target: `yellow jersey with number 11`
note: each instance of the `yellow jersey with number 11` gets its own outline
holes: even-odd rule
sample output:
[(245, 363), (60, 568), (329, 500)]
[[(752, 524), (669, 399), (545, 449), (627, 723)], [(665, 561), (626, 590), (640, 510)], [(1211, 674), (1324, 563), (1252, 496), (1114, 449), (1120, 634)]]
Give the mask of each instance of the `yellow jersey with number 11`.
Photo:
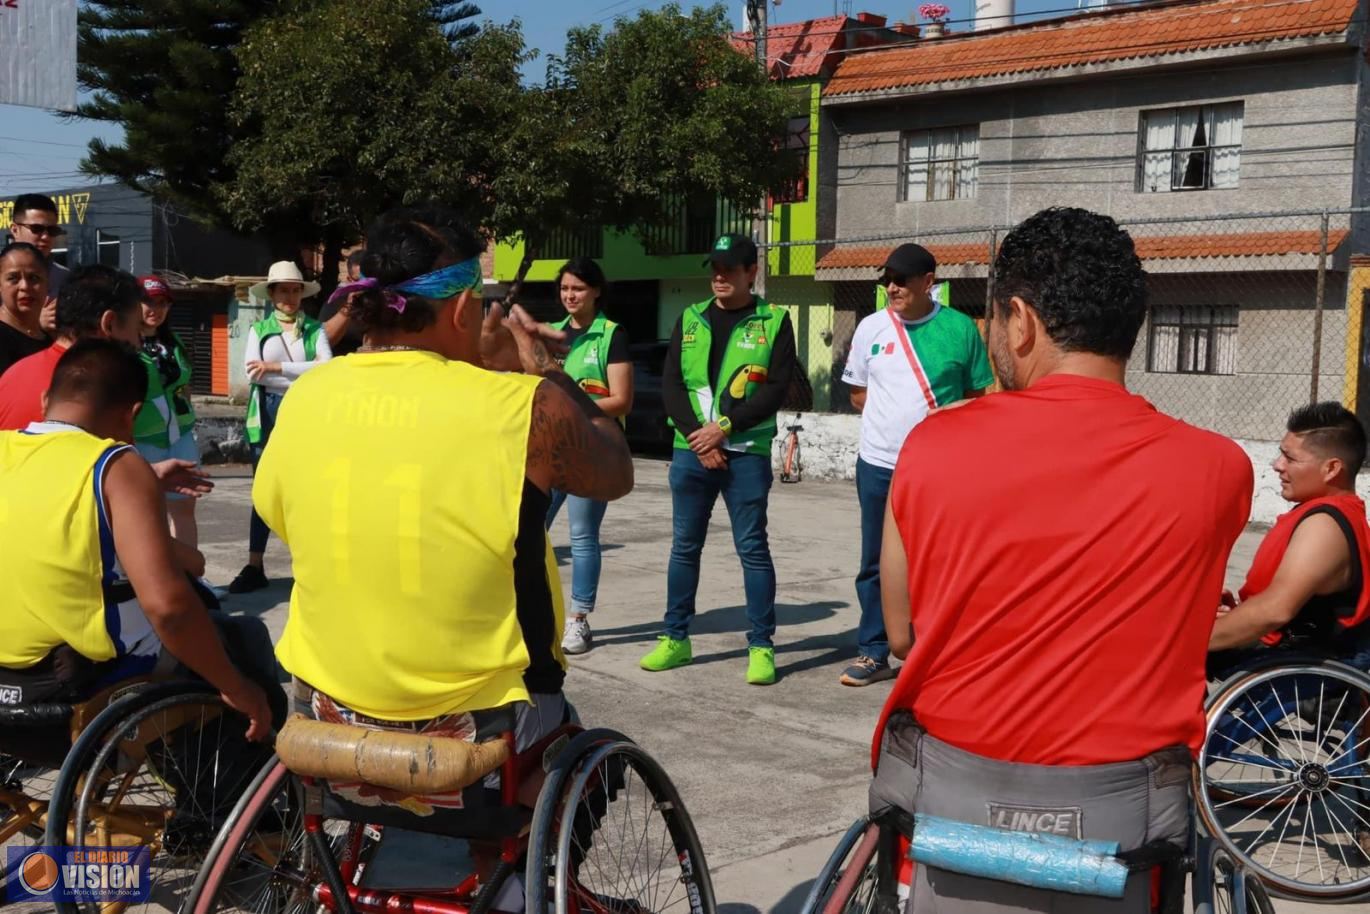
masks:
[[(276, 653), (285, 669), (357, 712), (384, 720), (411, 721), (529, 700), (521, 675), (530, 664), (516, 612), (514, 561), (533, 396), (540, 378), (491, 372), (420, 350), (359, 354), (325, 364), (298, 379), (286, 397), (256, 473), (252, 500), (261, 517), (291, 550), (295, 580), (287, 623)], [(559, 597), (560, 581), (549, 582)]]

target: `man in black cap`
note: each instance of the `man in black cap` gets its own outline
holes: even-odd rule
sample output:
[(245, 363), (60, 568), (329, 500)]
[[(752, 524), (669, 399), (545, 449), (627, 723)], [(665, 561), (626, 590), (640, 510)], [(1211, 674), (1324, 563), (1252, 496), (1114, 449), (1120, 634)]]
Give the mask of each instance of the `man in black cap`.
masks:
[(735, 546), (742, 565), (748, 618), (750, 623), (747, 682), (762, 685), (775, 682), (774, 646), (776, 577), (767, 539), (767, 506), (772, 477), (771, 444), (777, 430), (776, 415), (783, 403), (796, 367), (795, 339), (788, 313), (751, 293), (757, 270), (757, 247), (749, 238), (728, 233), (719, 238), (705, 263), (711, 267), (713, 298), (687, 308), (673, 329), (662, 381), (664, 405), (676, 432), (669, 477), (673, 503), (673, 542), (668, 570), (665, 630), (656, 647), (640, 661), (648, 671), (666, 671), (689, 663), (693, 656), (688, 634), (698, 586), (700, 558), (713, 506), (721, 493), (728, 510)]
[(862, 530), (861, 562), (855, 585), (862, 613), (858, 629), (858, 657), (839, 677), (844, 685), (862, 686), (892, 677), (881, 602), (879, 566), (885, 509), (893, 471), (904, 442), (910, 431), (934, 410), (981, 395), (994, 382), (984, 343), (973, 319), (934, 300), (936, 261), (932, 254), (920, 245), (909, 243), (896, 247), (887, 258), (878, 281), (888, 297), (888, 307), (863, 319), (855, 331), (842, 379), (849, 387), (852, 406), (863, 415), (856, 479)]

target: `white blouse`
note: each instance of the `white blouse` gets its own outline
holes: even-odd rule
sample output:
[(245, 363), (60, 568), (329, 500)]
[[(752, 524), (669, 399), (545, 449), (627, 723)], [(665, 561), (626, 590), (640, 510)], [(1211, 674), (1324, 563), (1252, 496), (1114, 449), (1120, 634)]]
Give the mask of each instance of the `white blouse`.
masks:
[(282, 371), (266, 373), (257, 383), (267, 390), (283, 393), (288, 390), (292, 382), (307, 370), (332, 359), (332, 352), (325, 333), (321, 329), (317, 334), (314, 360), (307, 360), (302, 339), (298, 336), (288, 337), (282, 334), (270, 336), (263, 345), (253, 327), (249, 332), (245, 348), (245, 364), (252, 361), (279, 362)]

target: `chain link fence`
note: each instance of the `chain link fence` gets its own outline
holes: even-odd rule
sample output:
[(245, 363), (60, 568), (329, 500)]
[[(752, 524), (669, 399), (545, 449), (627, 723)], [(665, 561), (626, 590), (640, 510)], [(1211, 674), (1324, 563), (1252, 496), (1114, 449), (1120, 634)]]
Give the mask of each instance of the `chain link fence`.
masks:
[[(1361, 390), (1370, 374), (1361, 317), (1370, 304), (1369, 209), (1331, 212), (1290, 212), (1126, 222), (1148, 275), (1149, 313), (1128, 366), (1128, 385), (1164, 412), (1225, 435), (1253, 440), (1278, 440), (1290, 409), (1313, 400), (1337, 400), (1370, 419), (1370, 390)], [(767, 248), (766, 297), (792, 310), (799, 351), (813, 389), (813, 410), (852, 413), (848, 390), (840, 379), (856, 324), (877, 309), (876, 277), (887, 253), (897, 244), (915, 240), (935, 254), (946, 302), (982, 323), (993, 291), (990, 266), (998, 245), (1012, 226), (992, 227), (772, 245)]]

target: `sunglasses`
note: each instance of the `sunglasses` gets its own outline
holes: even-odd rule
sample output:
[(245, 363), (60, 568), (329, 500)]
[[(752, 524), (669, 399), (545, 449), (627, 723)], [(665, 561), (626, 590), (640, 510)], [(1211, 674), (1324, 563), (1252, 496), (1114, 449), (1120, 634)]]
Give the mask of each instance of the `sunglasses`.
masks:
[(878, 285), (885, 286), (891, 284), (897, 285), (903, 287), (909, 284), (911, 277), (906, 274), (891, 272), (886, 272), (877, 281)]
[(45, 235), (51, 237), (58, 237), (66, 234), (65, 229), (59, 226), (42, 224), (34, 224), (15, 222), (14, 225), (23, 227), (36, 235)]

